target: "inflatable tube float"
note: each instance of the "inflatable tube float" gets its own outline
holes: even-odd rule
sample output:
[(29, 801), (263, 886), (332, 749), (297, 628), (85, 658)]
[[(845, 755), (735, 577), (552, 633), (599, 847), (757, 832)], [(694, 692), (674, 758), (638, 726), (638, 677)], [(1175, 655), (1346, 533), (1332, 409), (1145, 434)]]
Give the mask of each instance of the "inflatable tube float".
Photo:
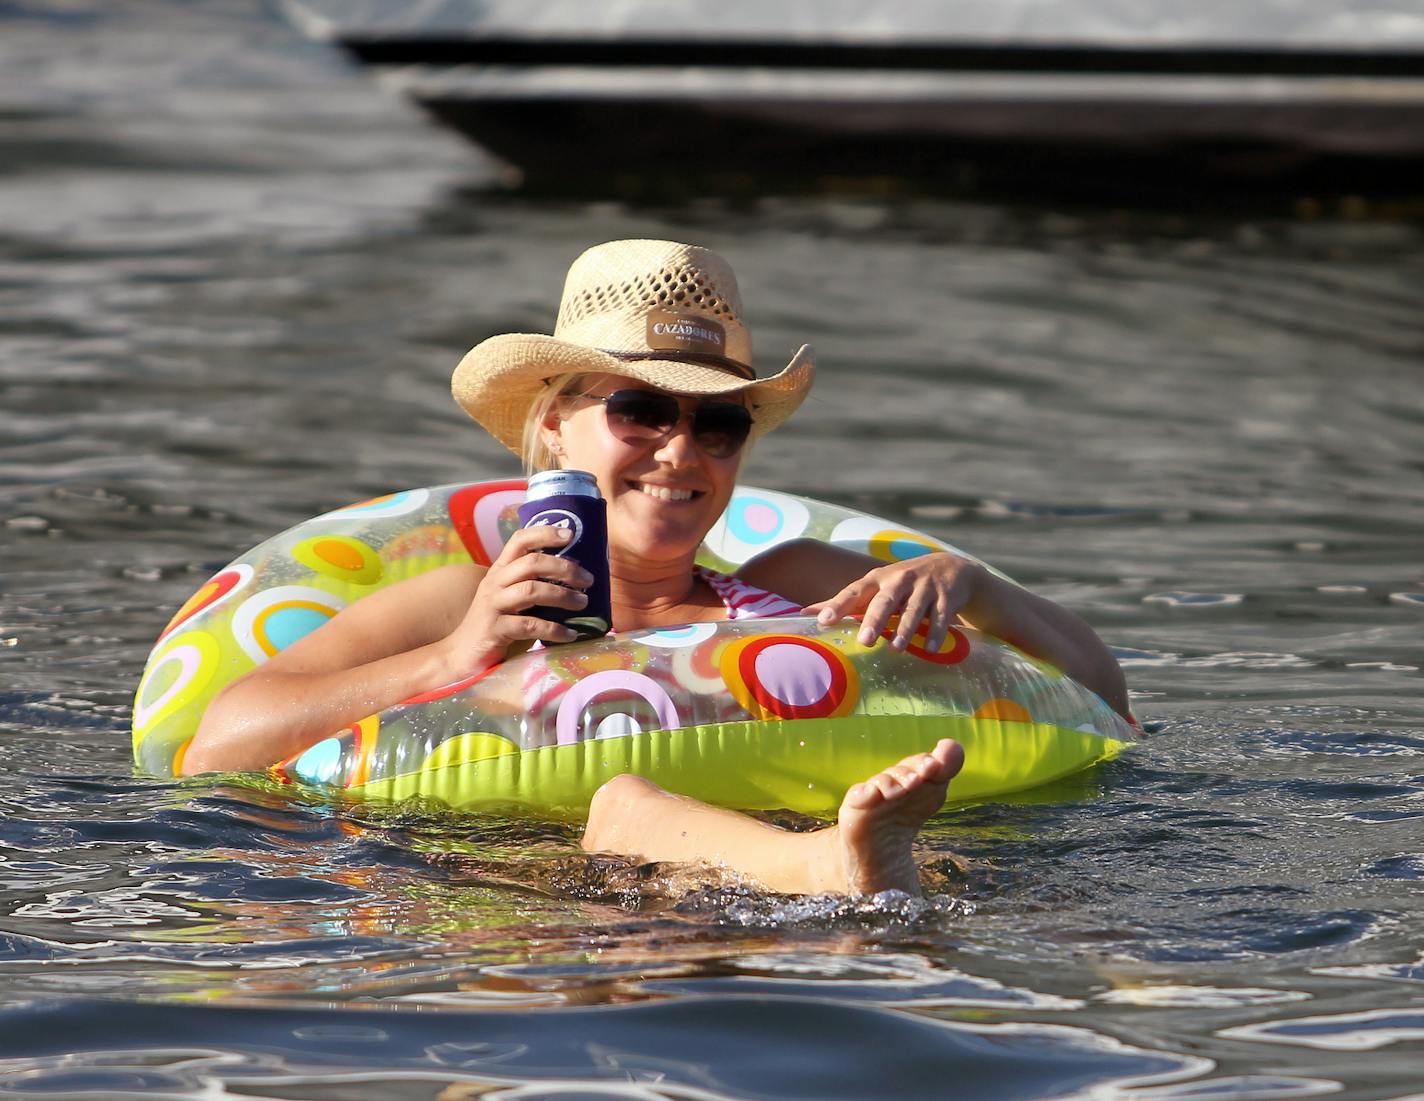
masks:
[[(629, 771), (704, 801), (745, 810), (785, 808), (823, 816), (833, 814), (849, 785), (947, 735), (964, 743), (967, 764), (951, 790), (955, 800), (986, 798), (1031, 788), (1114, 756), (1136, 732), (1095, 694), (1014, 646), (968, 628), (954, 628), (939, 651), (929, 651), (922, 635), (903, 653), (879, 639), (869, 648), (858, 643), (854, 621), (822, 629), (812, 617), (779, 617), (637, 631), (525, 653), (465, 682), (440, 687), (355, 723), (271, 770), (275, 778), (367, 800), (425, 799), (462, 809), (578, 818), (605, 779)], [(271, 538), (218, 572), (183, 605), (157, 640), (138, 687), (133, 712), (133, 754), (139, 771), (174, 776), (207, 704), (219, 690), (371, 591), (451, 562), (491, 563), (514, 528), (525, 482), (508, 480), (408, 490), (329, 512)], [(928, 535), (844, 508), (796, 496), (743, 486), (707, 537), (698, 561), (725, 573), (769, 546), (794, 538), (813, 537), (892, 561), (951, 547)]]

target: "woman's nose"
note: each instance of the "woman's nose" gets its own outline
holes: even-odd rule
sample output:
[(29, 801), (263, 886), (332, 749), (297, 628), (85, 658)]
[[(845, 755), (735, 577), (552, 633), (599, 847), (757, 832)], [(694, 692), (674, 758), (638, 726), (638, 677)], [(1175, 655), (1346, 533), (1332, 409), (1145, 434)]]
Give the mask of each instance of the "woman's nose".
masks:
[(661, 442), (654, 455), (655, 459), (675, 466), (692, 465), (697, 459), (698, 455), (692, 432), (691, 417), (683, 416), (675, 424), (666, 438)]

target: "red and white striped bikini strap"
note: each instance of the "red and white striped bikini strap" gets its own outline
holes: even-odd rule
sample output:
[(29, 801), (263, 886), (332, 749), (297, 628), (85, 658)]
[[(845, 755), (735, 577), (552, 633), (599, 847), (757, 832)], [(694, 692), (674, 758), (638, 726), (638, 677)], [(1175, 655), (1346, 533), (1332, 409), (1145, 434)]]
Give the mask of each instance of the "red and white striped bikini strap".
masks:
[(765, 618), (801, 614), (801, 606), (781, 596), (732, 576), (724, 574), (702, 567), (696, 567), (697, 575), (708, 584), (723, 602), (727, 609), (729, 619)]

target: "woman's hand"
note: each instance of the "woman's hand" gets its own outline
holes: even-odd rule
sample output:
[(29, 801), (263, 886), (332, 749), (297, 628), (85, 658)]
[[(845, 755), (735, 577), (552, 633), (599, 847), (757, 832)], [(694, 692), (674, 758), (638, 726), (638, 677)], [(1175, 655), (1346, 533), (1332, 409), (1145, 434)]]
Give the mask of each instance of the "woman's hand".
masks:
[(457, 662), (471, 674), (483, 671), (537, 640), (547, 643), (571, 642), (578, 636), (573, 629), (530, 613), (534, 606), (550, 606), (578, 610), (588, 604), (584, 589), (593, 583), (593, 577), (573, 560), (553, 554), (569, 542), (570, 531), (547, 525), (516, 531), (481, 580), (466, 615), (445, 641)]
[(900, 618), (890, 643), (895, 649), (904, 650), (922, 623), (928, 620), (925, 648), (934, 653), (942, 646), (960, 611), (972, 602), (988, 573), (983, 566), (947, 552), (936, 552), (872, 569), (830, 598), (805, 606), (806, 614), (816, 614), (821, 625), (830, 625), (849, 615), (862, 614), (858, 642), (870, 647), (895, 615)]
[(938, 552), (870, 569), (831, 598), (804, 606), (826, 626), (848, 615), (863, 613), (858, 639), (864, 646), (871, 646), (895, 614), (900, 617), (889, 645), (902, 651), (927, 620), (925, 649), (933, 653), (941, 650), (950, 629), (957, 621), (1006, 641), (1051, 664), (1103, 697), (1118, 713), (1131, 718), (1124, 678), (1115, 658), (1092, 629), (1074, 613), (995, 575), (982, 565), (948, 552)]

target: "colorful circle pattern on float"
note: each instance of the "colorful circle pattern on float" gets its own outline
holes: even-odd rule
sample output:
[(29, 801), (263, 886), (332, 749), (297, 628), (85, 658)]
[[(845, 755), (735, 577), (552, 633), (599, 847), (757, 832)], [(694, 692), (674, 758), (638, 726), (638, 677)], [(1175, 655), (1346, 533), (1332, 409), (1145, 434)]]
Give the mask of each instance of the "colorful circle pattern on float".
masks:
[(709, 622), (700, 622), (677, 627), (663, 629), (639, 635), (637, 641), (645, 645), (660, 649), (678, 649), (694, 647), (715, 635), (717, 630), (715, 623)]
[(430, 490), (425, 488), (402, 491), (377, 497), (332, 511), (315, 518), (315, 522), (373, 519), (389, 519), (418, 511), (430, 497)]
[(717, 636), (715, 632), (695, 647), (684, 647), (673, 652), (673, 669), (677, 682), (690, 692), (702, 696), (709, 696), (723, 693), (725, 686), (720, 667), (720, 653), (729, 644), (726, 638)]
[[(942, 665), (955, 665), (965, 660), (969, 655), (971, 647), (968, 637), (956, 627), (949, 627), (945, 638), (935, 650), (929, 650), (925, 624), (921, 623), (907, 645), (906, 652), (920, 659)], [(892, 620), (882, 632), (882, 637), (889, 640), (894, 638), (898, 621)]]
[(332, 737), (323, 740), (308, 748), (287, 767), (286, 771), (293, 777), (307, 783), (327, 784), (340, 775), (343, 758), (343, 748), (340, 737)]
[(731, 693), (753, 717), (762, 720), (784, 719), (829, 718), (850, 714), (860, 696), (859, 676), (850, 661), (836, 649), (815, 639), (791, 635), (763, 635), (737, 640), (724, 649), (720, 662), (723, 679)]
[(799, 537), (810, 525), (811, 515), (806, 505), (795, 497), (769, 491), (739, 491), (734, 494), (725, 511), (708, 534), (705, 543), (714, 553), (729, 562), (741, 563), (775, 544)]
[(548, 647), (545, 652), (545, 668), (568, 683), (576, 683), (592, 675), (616, 672), (639, 673), (646, 667), (649, 653), (639, 638), (623, 647), (590, 651), (582, 647), (575, 648), (560, 646)]
[(291, 553), (296, 561), (325, 576), (359, 585), (373, 585), (380, 581), (384, 571), (381, 558), (374, 548), (355, 538), (337, 535), (326, 535), (307, 538), (294, 546)]
[(236, 563), (225, 568), (215, 575), (191, 596), (171, 619), (159, 637), (160, 642), (178, 627), (221, 605), (247, 585), (254, 576), (253, 566), (243, 563)]
[(830, 541), (836, 545), (859, 551), (889, 564), (947, 549), (944, 544), (924, 534), (904, 529), (888, 527), (881, 521), (872, 517), (852, 517), (842, 521), (832, 530)]
[(526, 485), (524, 481), (509, 480), (468, 486), (452, 492), (447, 505), (450, 520), (471, 558), (478, 565), (488, 566), (498, 557), (506, 541), (501, 519), (525, 501)]
[(203, 630), (191, 630), (176, 637), (149, 660), (148, 667), (136, 694), (133, 719), (135, 737), (140, 740), (155, 726), (170, 715), (196, 701), (208, 686), (218, 668), (222, 654), (221, 644), (215, 636)]
[(379, 735), (380, 725), (379, 715), (371, 715), (352, 725), (340, 734), (317, 743), (298, 756), (285, 771), (288, 775), (306, 782), (352, 787), (365, 783), (370, 774), (371, 761)]
[[(556, 719), (556, 737), (559, 745), (574, 744), (582, 739), (585, 709), (598, 697), (614, 693), (632, 694), (651, 706), (657, 714), (661, 730), (677, 729), (682, 724), (679, 712), (665, 689), (650, 677), (637, 673), (618, 671), (607, 671), (594, 674), (577, 683), (562, 697)], [(641, 726), (630, 716), (618, 727), (624, 734), (641, 732)], [(594, 736), (606, 736), (596, 730)]]
[(234, 638), (252, 661), (259, 664), (315, 630), (345, 607), (345, 601), (329, 593), (311, 587), (291, 585), (277, 587), (253, 595), (240, 605), (233, 615), (231, 627)]

